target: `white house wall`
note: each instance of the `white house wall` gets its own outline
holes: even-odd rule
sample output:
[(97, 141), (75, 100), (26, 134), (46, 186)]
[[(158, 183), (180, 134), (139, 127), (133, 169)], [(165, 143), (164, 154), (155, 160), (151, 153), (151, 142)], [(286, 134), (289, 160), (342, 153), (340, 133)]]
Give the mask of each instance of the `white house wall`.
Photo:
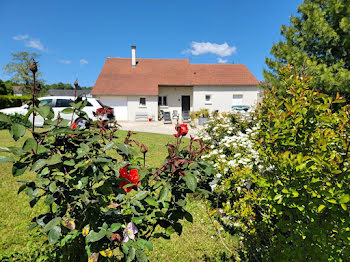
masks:
[(97, 96), (97, 97), (103, 104), (111, 107), (114, 109), (114, 113), (116, 120), (128, 120), (127, 97), (125, 96), (114, 96), (111, 95), (107, 96)]
[(190, 96), (190, 111), (193, 111), (193, 87), (159, 87), (159, 96), (166, 96), (168, 105), (166, 106), (160, 106), (159, 109), (161, 110), (168, 111), (172, 114), (175, 109), (178, 113), (181, 118), (182, 107), (182, 103), (181, 98), (183, 96)]
[[(137, 113), (147, 113), (149, 119), (150, 118), (154, 117), (155, 122), (156, 121), (158, 120), (158, 96), (128, 96), (128, 102), (127, 100), (128, 110), (128, 120), (131, 121), (135, 121), (136, 112)], [(146, 106), (141, 106), (140, 103), (140, 99), (141, 97), (146, 98)]]
[[(250, 87), (223, 87), (201, 86), (195, 86), (193, 89), (193, 110), (197, 111), (203, 108), (208, 109), (211, 111), (219, 110), (221, 112), (230, 111), (233, 104), (233, 95), (242, 95), (242, 105), (247, 105), (251, 107), (256, 105), (258, 99), (258, 95), (261, 90), (257, 87), (252, 86)], [(205, 99), (206, 95), (211, 95), (211, 101), (207, 103)]]

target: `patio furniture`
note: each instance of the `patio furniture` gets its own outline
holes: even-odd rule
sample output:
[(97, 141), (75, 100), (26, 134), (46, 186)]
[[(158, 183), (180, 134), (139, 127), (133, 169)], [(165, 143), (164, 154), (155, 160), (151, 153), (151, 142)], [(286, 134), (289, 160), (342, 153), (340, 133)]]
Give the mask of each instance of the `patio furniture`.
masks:
[(159, 121), (163, 119), (164, 110), (159, 110), (158, 119)]
[(164, 124), (170, 124), (172, 123), (171, 116), (169, 111), (164, 111), (163, 114)]
[(179, 115), (177, 110), (173, 110), (172, 118), (175, 119), (179, 119)]
[(149, 121), (148, 116), (149, 115), (145, 112), (136, 112), (135, 115), (135, 121)]
[(182, 114), (183, 121), (184, 123), (189, 122), (191, 121), (190, 112), (191, 111), (183, 111)]

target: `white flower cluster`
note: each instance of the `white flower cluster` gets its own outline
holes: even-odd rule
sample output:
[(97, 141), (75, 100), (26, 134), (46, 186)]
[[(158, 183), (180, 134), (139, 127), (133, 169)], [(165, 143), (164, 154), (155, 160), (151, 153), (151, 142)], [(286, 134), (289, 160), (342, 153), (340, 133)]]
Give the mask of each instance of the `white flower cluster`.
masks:
[[(236, 135), (227, 135), (223, 137), (220, 141), (212, 141), (217, 143), (210, 145), (211, 150), (207, 154), (202, 156), (203, 159), (207, 159), (211, 161), (214, 167), (218, 167), (222, 164), (225, 164), (228, 168), (231, 167), (236, 167), (240, 165), (251, 165), (258, 162), (259, 158), (259, 154), (254, 149), (254, 145), (252, 139), (256, 134), (258, 127), (259, 126), (255, 126), (254, 128), (246, 130), (246, 134), (239, 131)], [(207, 134), (201, 137), (202, 139), (207, 138), (206, 140), (210, 140), (210, 138)]]
[[(240, 167), (247, 168), (252, 168), (254, 164), (260, 167), (259, 163), (259, 154), (254, 148), (254, 143), (253, 141), (260, 126), (256, 124), (253, 128), (242, 131), (236, 131), (242, 128), (236, 121), (231, 121), (235, 118), (230, 114), (223, 115), (219, 114), (219, 115), (207, 122), (204, 127), (203, 132), (199, 135), (202, 140), (210, 144), (210, 150), (201, 158), (205, 159), (213, 165), (217, 173), (213, 181), (210, 185), (213, 190), (235, 171), (235, 169)], [(242, 184), (237, 186), (244, 186), (245, 181), (241, 180)]]

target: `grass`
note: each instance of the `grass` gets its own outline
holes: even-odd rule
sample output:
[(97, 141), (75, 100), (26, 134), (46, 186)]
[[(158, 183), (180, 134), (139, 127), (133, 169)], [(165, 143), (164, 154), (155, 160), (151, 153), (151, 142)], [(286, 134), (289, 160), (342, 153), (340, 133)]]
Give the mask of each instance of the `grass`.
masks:
[[(194, 220), (192, 224), (186, 221), (184, 223), (183, 232), (181, 236), (173, 235), (170, 240), (158, 239), (154, 240), (154, 249), (149, 255), (150, 261), (220, 261), (219, 256), (226, 251), (216, 233), (216, 229), (210, 220), (206, 212), (206, 207), (204, 201), (193, 197), (189, 201), (188, 205), (186, 209), (192, 213)], [(31, 218), (43, 211), (43, 206), (39, 205), (32, 209), (29, 205), (28, 198), (24, 193), (16, 194), (20, 184), (16, 181), (24, 179), (30, 179), (34, 175), (28, 172), (19, 178), (12, 177), (11, 168), (11, 164), (5, 163), (0, 165), (0, 253), (7, 253), (14, 250), (18, 251), (25, 250), (28, 241), (37, 242), (41, 240), (29, 234), (27, 228), (30, 222)], [(132, 137), (145, 145), (149, 148), (147, 165), (159, 167), (166, 156), (167, 150), (165, 146), (168, 142), (172, 142), (174, 138), (168, 135), (164, 135), (147, 133), (138, 133)], [(21, 146), (30, 133), (26, 133), (25, 137), (15, 143), (7, 130), (0, 130), (0, 147), (15, 146)], [(231, 236), (224, 234), (224, 242), (234, 251), (238, 244), (238, 240)], [(121, 140), (125, 137), (127, 131), (119, 131)]]

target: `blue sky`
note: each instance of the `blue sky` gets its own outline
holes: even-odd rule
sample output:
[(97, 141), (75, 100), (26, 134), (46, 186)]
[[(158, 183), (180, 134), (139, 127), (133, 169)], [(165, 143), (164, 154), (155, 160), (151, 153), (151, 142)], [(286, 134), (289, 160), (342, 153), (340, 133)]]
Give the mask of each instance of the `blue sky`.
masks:
[[(107, 57), (131, 57), (130, 45), (136, 45), (136, 56), (144, 58), (189, 58), (192, 63), (230, 63), (245, 64), (259, 80), (263, 80), (262, 70), (265, 66), (264, 60), (269, 54), (272, 44), (280, 39), (280, 28), (282, 24), (289, 24), (289, 16), (295, 13), (302, 0), (243, 0), (178, 0), (174, 1), (162, 0), (136, 0), (132, 1), (112, 0), (93, 1), (89, 0), (38, 0), (32, 1), (0, 0), (1, 20), (2, 26), (0, 38), (0, 69), (6, 64), (11, 61), (11, 53), (22, 51), (36, 52), (41, 54), (39, 70), (44, 73), (44, 79), (48, 84), (60, 82), (73, 83), (77, 76), (80, 86), (93, 86)], [(0, 71), (0, 79), (6, 80), (11, 77)]]

